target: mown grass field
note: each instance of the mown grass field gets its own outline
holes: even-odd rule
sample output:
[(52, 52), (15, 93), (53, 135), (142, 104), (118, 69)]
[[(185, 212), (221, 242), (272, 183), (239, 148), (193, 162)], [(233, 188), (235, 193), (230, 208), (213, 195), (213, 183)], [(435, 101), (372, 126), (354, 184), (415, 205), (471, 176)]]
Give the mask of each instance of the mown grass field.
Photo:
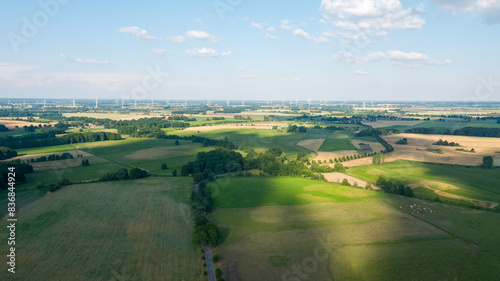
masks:
[(75, 145), (68, 144), (66, 145), (49, 146), (43, 147), (39, 147), (22, 149), (18, 149), (16, 150), (19, 156), (26, 155), (31, 155), (38, 154), (55, 152), (59, 152), (73, 150), (75, 149)]
[[(92, 154), (103, 158), (115, 163), (122, 164), (132, 167), (139, 167), (147, 170), (151, 173), (161, 175), (170, 175), (175, 168), (180, 173), (180, 168), (186, 163), (195, 159), (198, 152), (211, 150), (215, 147), (204, 147), (198, 143), (192, 143), (191, 141), (179, 140), (180, 145), (175, 145), (175, 140), (171, 139), (143, 139), (129, 139), (115, 143), (109, 146), (105, 144), (107, 142), (99, 143), (79, 144), (81, 149)], [(161, 163), (167, 163), (168, 170), (161, 170)]]
[[(479, 211), (393, 195), (386, 195), (371, 191), (329, 185), (330, 193), (326, 184), (324, 193), (315, 197), (329, 198), (329, 202), (314, 200), (307, 202), (296, 199), (316, 191), (314, 181), (302, 180), (298, 183), (288, 182), (289, 178), (231, 178), (218, 180), (210, 184), (211, 188), (219, 186), (219, 192), (213, 189), (217, 208), (211, 215), (222, 230), (224, 242), (218, 250), (223, 259), (223, 267), (236, 264), (240, 280), (305, 280), (357, 280), (495, 280), (500, 269), (500, 238), (491, 234), (500, 231), (500, 225), (493, 223), (500, 218), (500, 213)], [(344, 201), (345, 197), (353, 198), (350, 191), (355, 189), (357, 198), (362, 200)], [(248, 186), (242, 183), (250, 179)], [(289, 194), (282, 197), (273, 194)]]
[(279, 178), (253, 178), (227, 177), (217, 181), (209, 183), (208, 186), (214, 195), (214, 203), (216, 207), (231, 208), (237, 208), (276, 205), (290, 205), (333, 202), (355, 202), (370, 199), (384, 197), (384, 194), (372, 192), (368, 193), (362, 190), (350, 188), (332, 183), (324, 183), (307, 179), (281, 177)]
[(258, 149), (264, 149), (277, 148), (282, 150), (286, 153), (310, 152), (308, 150), (295, 144), (303, 139), (306, 134), (304, 133), (288, 133), (275, 130), (242, 129), (224, 129), (222, 130), (218, 130), (198, 133), (190, 131), (182, 132), (174, 132), (178, 135), (194, 135), (206, 137), (214, 139), (222, 139), (226, 138), (238, 146), (250, 145)]
[[(17, 215), (16, 236), (17, 242), (16, 247), (17, 261), (16, 274), (9, 273), (5, 262), (0, 263), (0, 280), (7, 280), (187, 280), (202, 280), (202, 264), (199, 251), (191, 242), (192, 229), (191, 212), (188, 206), (192, 180), (188, 178), (149, 178), (144, 180), (102, 183), (69, 186), (44, 197), (22, 209)], [(2, 243), (0, 247), (1, 253), (7, 253), (7, 243)], [(2, 242), (7, 240), (7, 232), (3, 230), (0, 234)], [(6, 229), (7, 221), (0, 221), (0, 228)]]
[[(455, 165), (451, 165), (432, 163), (417, 162), (404, 160), (399, 160), (375, 166), (373, 165), (352, 167), (347, 170), (347, 174), (374, 184), (379, 176), (383, 176), (387, 179), (404, 184), (413, 184), (417, 186), (424, 183), (444, 192), (469, 198), (496, 202), (500, 203), (500, 191), (499, 187), (500, 179), (500, 173), (498, 168), (489, 170), (478, 167), (470, 167)], [(436, 194), (429, 189), (417, 188), (415, 191), (416, 196), (431, 199), (435, 198)], [(451, 185), (457, 188), (451, 188), (446, 185)], [(449, 199), (441, 197), (445, 200)]]
[(356, 150), (356, 148), (351, 142), (349, 139), (326, 139), (322, 144), (319, 149), (319, 151), (330, 152), (334, 151), (349, 150)]

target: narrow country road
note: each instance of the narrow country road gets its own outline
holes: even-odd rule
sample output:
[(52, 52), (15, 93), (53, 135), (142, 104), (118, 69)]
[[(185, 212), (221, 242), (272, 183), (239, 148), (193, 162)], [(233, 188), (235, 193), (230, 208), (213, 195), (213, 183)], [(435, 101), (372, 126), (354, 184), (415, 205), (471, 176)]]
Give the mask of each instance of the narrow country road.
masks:
[(216, 281), (215, 273), (213, 265), (212, 254), (212, 252), (208, 243), (204, 245), (204, 251), (205, 255), (206, 267), (208, 275), (208, 280), (211, 281)]

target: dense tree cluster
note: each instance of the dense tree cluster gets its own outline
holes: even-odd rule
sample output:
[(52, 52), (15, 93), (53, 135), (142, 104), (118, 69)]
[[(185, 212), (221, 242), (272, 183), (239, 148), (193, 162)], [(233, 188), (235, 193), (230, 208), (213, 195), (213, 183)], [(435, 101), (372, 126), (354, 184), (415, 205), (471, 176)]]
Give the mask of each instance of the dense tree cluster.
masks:
[(488, 169), (494, 168), (493, 167), (493, 162), (494, 164), (493, 157), (491, 156), (484, 156), (483, 158), (483, 162), (482, 167)]
[(305, 126), (289, 125), (287, 128), (287, 132), (294, 132), (303, 133), (307, 132), (307, 130)]
[(447, 146), (460, 146), (459, 143), (451, 142), (446, 141), (448, 140), (442, 141), (444, 140), (440, 139), (436, 142), (432, 144), (434, 145)]
[(17, 152), (16, 151), (11, 149), (7, 147), (0, 147), (0, 160), (3, 160), (15, 157), (17, 156)]
[(0, 124), (0, 132), (5, 132), (9, 131), (9, 128), (4, 125), (5, 124)]
[(72, 154), (68, 153), (64, 153), (60, 155), (54, 154), (52, 154), (47, 156), (43, 156), (36, 158), (32, 158), (28, 161), (31, 163), (34, 163), (50, 161), (55, 161), (59, 160), (72, 159), (74, 158)]
[(405, 186), (401, 184), (397, 184), (385, 179), (384, 177), (380, 176), (376, 182), (376, 186), (378, 186), (381, 188), (383, 192), (396, 194), (408, 197), (414, 197), (414, 195), (413, 191), (409, 186)]
[(243, 156), (239, 153), (223, 148), (218, 148), (208, 152), (199, 152), (197, 155), (196, 160), (188, 163), (181, 168), (180, 176), (187, 176), (192, 174), (196, 182), (199, 182), (214, 175), (233, 172), (242, 170), (244, 163)]
[(409, 142), (406, 140), (408, 139), (404, 138), (402, 139), (401, 139), (397, 141), (396, 140), (396, 144), (405, 145)]
[(143, 178), (148, 177), (149, 175), (147, 171), (139, 168), (133, 168), (128, 171), (127, 169), (121, 168), (123, 169), (119, 169), (116, 173), (108, 173), (101, 177), (99, 181), (111, 181), (126, 180), (131, 179), (131, 180)]

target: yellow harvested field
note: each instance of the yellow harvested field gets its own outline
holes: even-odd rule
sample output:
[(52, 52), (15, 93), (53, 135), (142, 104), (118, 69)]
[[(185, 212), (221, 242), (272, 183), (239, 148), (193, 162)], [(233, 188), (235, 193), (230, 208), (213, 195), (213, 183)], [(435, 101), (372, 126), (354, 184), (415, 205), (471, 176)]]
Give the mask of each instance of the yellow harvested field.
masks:
[(34, 126), (39, 126), (41, 123), (42, 127), (45, 123), (46, 126), (48, 124), (46, 123), (30, 122), (17, 120), (11, 120), (1, 119), (0, 122), (0, 124), (2, 124), (9, 128), (10, 129), (15, 129), (15, 126), (17, 126), (20, 128), (21, 128), (26, 125), (27, 126), (33, 125)]
[(307, 140), (303, 140), (297, 143), (298, 146), (301, 146), (309, 150), (317, 152), (320, 147), (324, 141), (326, 139), (305, 139)]
[[(427, 162), (464, 165), (481, 165), (483, 156), (492, 156), (497, 159), (500, 155), (494, 152), (500, 150), (500, 138), (490, 138), (462, 136), (440, 135), (406, 134), (397, 134), (399, 135), (384, 136), (383, 138), (395, 148), (394, 152), (387, 155), (386, 161), (392, 161), (399, 159)], [(473, 147), (476, 153), (457, 151), (457, 147), (445, 146), (437, 146), (432, 144), (440, 139), (450, 142), (455, 142), (461, 144), (460, 148), (469, 150)], [(417, 151), (416, 148), (423, 149), (429, 148), (434, 149), (440, 149), (445, 153), (441, 154), (432, 153), (425, 151)], [(405, 137), (408, 141), (408, 145), (399, 145), (395, 144), (396, 141)]]
[[(495, 160), (495, 165), (500, 166), (499, 160), (500, 154), (494, 152), (500, 150), (500, 138), (471, 137), (467, 136), (443, 135), (407, 134), (396, 134), (398, 135), (383, 136), (384, 139), (394, 147), (395, 151), (386, 155), (386, 162), (394, 161), (399, 159), (424, 162), (474, 166), (478, 166), (482, 164), (482, 160), (484, 156), (492, 156)], [(440, 139), (450, 142), (455, 142), (461, 145), (459, 148), (463, 148), (469, 150), (473, 147), (476, 153), (465, 152), (456, 150), (457, 147), (432, 145)], [(344, 166), (349, 167), (368, 165), (372, 164), (372, 157), (343, 162)], [(419, 151), (417, 149), (440, 149), (445, 153), (439, 154), (424, 151)], [(399, 145), (394, 143), (405, 137), (408, 141), (408, 145)]]
[(287, 123), (241, 123), (239, 124), (216, 125), (210, 126), (190, 127), (185, 129), (184, 131), (197, 131), (204, 132), (225, 129), (266, 129), (271, 130), (274, 126), (278, 126), (278, 128), (282, 128), (287, 127)]
[[(353, 184), (356, 183), (361, 187), (365, 187), (367, 184), (367, 182), (351, 176), (341, 173), (323, 173), (323, 174), (328, 181), (336, 183), (341, 183), (345, 178), (351, 185), (355, 185)], [(378, 187), (372, 186), (375, 189), (379, 189)]]
[[(60, 155), (67, 152), (72, 154), (74, 158), (72, 159), (59, 160), (55, 161), (50, 161), (31, 163), (33, 167), (34, 171), (39, 171), (55, 169), (62, 169), (64, 168), (80, 166), (82, 160), (89, 160), (90, 164), (95, 164), (107, 162), (109, 161), (81, 150), (72, 150), (70, 151), (58, 152), (46, 153), (30, 155), (19, 156), (14, 158), (9, 159), (8, 161), (17, 160), (25, 160), (30, 161), (31, 158), (35, 159), (44, 156), (52, 155), (53, 154)], [(77, 154), (83, 155), (83, 158), (77, 158)]]
[(486, 208), (493, 209), (499, 205), (499, 203), (490, 201), (479, 200), (453, 194), (446, 192), (446, 190), (455, 189), (460, 189), (457, 187), (452, 185), (434, 181), (429, 181), (425, 180), (427, 181), (422, 181), (417, 184), (411, 184), (410, 187), (413, 188), (422, 187), (435, 191), (433, 192), (437, 195), (454, 199), (462, 200), (473, 203), (473, 204), (481, 206), (482, 208)]

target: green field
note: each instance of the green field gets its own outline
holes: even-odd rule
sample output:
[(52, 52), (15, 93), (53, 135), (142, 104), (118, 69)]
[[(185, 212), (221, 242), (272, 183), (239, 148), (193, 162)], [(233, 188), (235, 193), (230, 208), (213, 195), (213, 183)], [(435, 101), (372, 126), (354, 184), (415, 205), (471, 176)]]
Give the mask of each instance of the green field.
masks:
[[(0, 280), (7, 280), (202, 280), (202, 265), (198, 249), (193, 246), (191, 241), (192, 229), (191, 212), (188, 204), (192, 182), (191, 178), (150, 178), (145, 180), (102, 183), (68, 186), (25, 207), (17, 215), (18, 221), (16, 229), (16, 249), (17, 259), (16, 274), (9, 273), (5, 262), (0, 263)], [(8, 253), (7, 243), (2, 243), (0, 249), (2, 253)], [(0, 234), (2, 241), (7, 241), (7, 232), (3, 230)], [(6, 229), (7, 221), (1, 221), (0, 228)]]
[(207, 185), (215, 196), (214, 203), (216, 207), (231, 208), (253, 207), (258, 206), (281, 205), (290, 205), (333, 202), (356, 202), (376, 198), (383, 197), (385, 194), (372, 192), (368, 193), (362, 190), (350, 188), (333, 183), (324, 183), (307, 179), (293, 178), (267, 178), (263, 179), (258, 177), (252, 178), (227, 177)]
[[(398, 196), (332, 185), (324, 185), (318, 182), (285, 178), (232, 178), (219, 180), (209, 185), (214, 192), (216, 208), (211, 216), (221, 229), (224, 241), (217, 251), (223, 256), (224, 267), (235, 262), (240, 280), (301, 280), (298, 269), (310, 280), (456, 280), (493, 280), (500, 269), (500, 239), (495, 235), (500, 229), (500, 225), (492, 223), (500, 219), (500, 214), (494, 212), (472, 211), (467, 208), (455, 207)], [(306, 202), (300, 198), (315, 198)], [(357, 192), (354, 197), (350, 190)], [(354, 200), (343, 200), (347, 197)]]
[[(348, 168), (347, 174), (372, 183), (375, 183), (379, 176), (383, 176), (387, 179), (405, 184), (418, 184), (424, 181), (433, 182), (432, 187), (451, 194), (462, 196), (474, 199), (491, 201), (500, 203), (500, 190), (497, 185), (500, 181), (500, 174), (498, 168), (489, 170), (478, 167), (470, 167), (432, 163), (425, 163), (402, 160), (399, 160), (375, 166), (363, 166)], [(435, 198), (436, 194), (427, 189), (421, 188), (417, 188), (415, 191), (416, 196), (431, 199)], [(446, 184), (455, 186), (457, 189), (446, 188)], [(445, 186), (440, 185), (440, 183), (445, 184)], [(498, 206), (495, 210), (500, 210)]]
[(66, 145), (49, 146), (43, 147), (39, 147), (22, 149), (18, 149), (16, 150), (19, 156), (26, 155), (30, 155), (46, 153), (59, 152), (73, 150), (75, 150), (75, 146), (73, 145), (68, 144)]
[(346, 150), (356, 150), (356, 148), (351, 142), (349, 139), (325, 139), (325, 140), (320, 147), (319, 150), (320, 151), (328, 152)]
[(241, 129), (223, 129), (221, 130), (217, 130), (205, 132), (197, 133), (193, 131), (175, 132), (178, 135), (194, 135), (206, 137), (214, 139), (224, 139), (225, 137), (236, 145), (239, 146), (243, 146), (247, 145), (252, 146), (258, 149), (266, 149), (275, 148), (280, 149), (286, 153), (310, 152), (310, 151), (295, 144), (300, 141), (305, 137), (306, 133), (292, 133), (280, 132), (276, 130)]
[[(198, 152), (211, 150), (214, 147), (202, 147), (202, 144), (197, 144), (190, 141), (180, 141), (180, 145), (176, 146), (174, 140), (135, 138), (124, 139), (126, 140), (85, 143), (80, 143), (73, 145), (64, 145), (23, 150), (23, 154), (31, 154), (55, 152), (69, 150), (73, 150), (77, 147), (84, 151), (107, 160), (106, 162), (100, 163), (90, 163), (90, 167), (79, 166), (67, 167), (34, 172), (26, 175), (27, 182), (17, 186), (18, 192), (22, 192), (17, 199), (18, 203), (23, 205), (42, 197), (46, 190), (39, 190), (35, 188), (38, 183), (47, 184), (55, 183), (64, 178), (68, 179), (72, 182), (76, 183), (89, 180), (97, 180), (107, 173), (115, 173), (121, 168), (132, 169), (130, 168), (139, 167), (147, 170), (150, 174), (164, 176), (170, 176), (175, 168), (179, 173), (182, 166), (186, 163), (195, 159)], [(0, 191), (0, 204), (7, 204), (7, 191)], [(168, 170), (161, 170), (161, 163), (167, 163)], [(6, 214), (6, 210), (1, 209), (0, 215)], [(72, 161), (81, 161), (77, 157)]]

